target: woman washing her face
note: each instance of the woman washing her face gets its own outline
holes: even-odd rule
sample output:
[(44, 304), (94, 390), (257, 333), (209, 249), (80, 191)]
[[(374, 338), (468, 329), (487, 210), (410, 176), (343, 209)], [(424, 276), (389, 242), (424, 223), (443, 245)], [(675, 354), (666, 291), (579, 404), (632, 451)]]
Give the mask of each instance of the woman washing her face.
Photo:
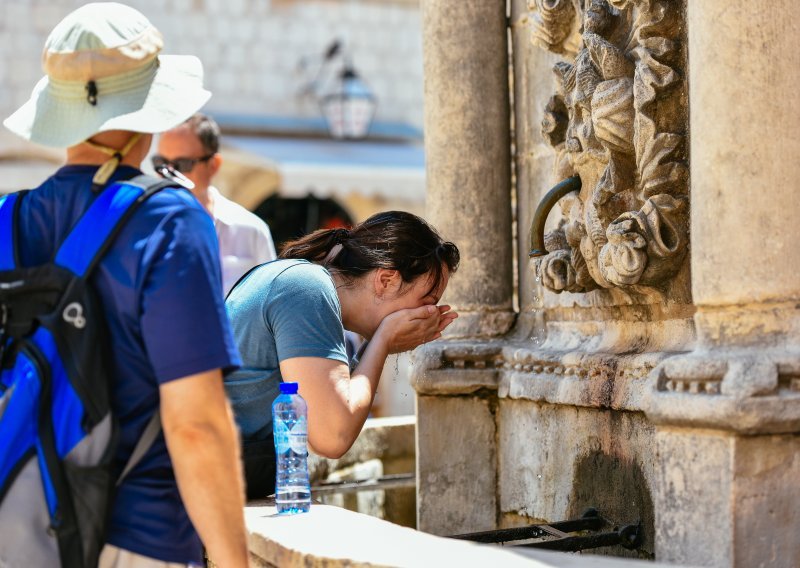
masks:
[[(442, 332), (458, 315), (448, 307), (437, 305), (460, 259), (456, 245), (444, 241), (425, 221), (407, 212), (380, 212), (352, 229), (320, 230), (286, 245), (280, 259), (255, 268), (239, 282), (227, 297), (226, 306), (243, 365), (224, 380), (241, 431), (248, 499), (259, 498), (274, 492), (275, 468), (271, 408), (282, 381), (299, 382), (299, 392), (308, 404), (308, 443), (315, 453), (332, 459), (342, 456), (354, 443), (368, 415), (387, 355), (406, 351), (440, 337)], [(352, 370), (349, 365), (345, 347), (344, 328), (369, 340)]]

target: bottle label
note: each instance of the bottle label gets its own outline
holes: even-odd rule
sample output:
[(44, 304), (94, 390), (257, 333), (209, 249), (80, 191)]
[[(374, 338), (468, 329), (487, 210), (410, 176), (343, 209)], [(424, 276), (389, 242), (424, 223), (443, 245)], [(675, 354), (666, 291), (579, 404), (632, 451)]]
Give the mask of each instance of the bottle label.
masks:
[(293, 452), (297, 454), (307, 454), (307, 422), (305, 417), (301, 416), (293, 426), (289, 434), (289, 444)]
[(290, 449), (297, 454), (307, 454), (307, 418), (300, 416), (290, 429), (286, 422), (279, 420), (275, 421), (273, 428), (273, 432), (276, 448), (279, 453), (283, 453)]

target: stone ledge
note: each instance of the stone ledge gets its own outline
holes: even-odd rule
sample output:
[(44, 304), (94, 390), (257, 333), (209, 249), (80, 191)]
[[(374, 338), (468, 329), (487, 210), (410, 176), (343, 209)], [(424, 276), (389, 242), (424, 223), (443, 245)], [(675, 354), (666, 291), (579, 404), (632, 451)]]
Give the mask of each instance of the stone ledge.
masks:
[(558, 351), (525, 345), (476, 340), (472, 342), (439, 341), (427, 345), (415, 351), (414, 370), (411, 378), (412, 384), (418, 395), (450, 396), (467, 395), (483, 390), (496, 391), (498, 398), (522, 399), (561, 405), (624, 410), (638, 412), (644, 410), (648, 392), (653, 389), (650, 380), (651, 371), (666, 359), (675, 356), (676, 352), (653, 352), (633, 354), (619, 354), (578, 350)]
[(493, 370), (474, 370), (450, 369), (429, 371), (417, 377), (413, 385), (418, 395), (456, 395), (471, 394), (483, 389), (498, 390), (498, 373)]
[(783, 434), (800, 432), (800, 394), (790, 393), (773, 396), (755, 397), (742, 399), (719, 395), (711, 398), (689, 393), (656, 393), (646, 406), (645, 411), (649, 420), (656, 425), (676, 426), (722, 430), (748, 435)]
[(771, 349), (763, 347), (759, 349), (752, 348), (700, 350), (664, 360), (653, 372), (654, 388), (648, 390), (644, 405), (647, 416), (654, 424), (719, 429), (748, 435), (793, 433), (800, 431), (800, 354), (795, 350)]
[(618, 558), (568, 554), (482, 545), (439, 537), (400, 526), (368, 516), (325, 505), (312, 505), (310, 513), (291, 516), (278, 516), (273, 506), (253, 506), (245, 508), (252, 564), (259, 567), (279, 566), (285, 568), (318, 566), (327, 568), (342, 567), (408, 567), (443, 566), (482, 567), (486, 566), (556, 568), (657, 568), (652, 562), (631, 561)]
[(626, 376), (610, 377), (599, 376), (592, 378), (576, 376), (563, 376), (559, 374), (543, 374), (533, 377), (525, 373), (512, 372), (504, 374), (498, 392), (499, 398), (523, 400), (548, 403), (554, 405), (620, 410), (638, 412), (643, 410), (644, 390), (648, 388), (645, 379)]

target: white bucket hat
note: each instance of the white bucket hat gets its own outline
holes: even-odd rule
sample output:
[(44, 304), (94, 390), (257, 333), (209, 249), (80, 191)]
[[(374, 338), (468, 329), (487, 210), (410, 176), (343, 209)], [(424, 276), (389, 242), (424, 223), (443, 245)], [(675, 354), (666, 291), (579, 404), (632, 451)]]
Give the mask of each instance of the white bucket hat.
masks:
[(42, 58), (46, 76), (36, 85), (30, 99), (4, 122), (5, 127), (23, 138), (42, 145), (64, 148), (77, 144), (100, 132), (111, 130), (122, 130), (145, 133), (163, 132), (182, 123), (203, 106), (212, 94), (202, 87), (203, 66), (197, 57), (159, 55), (163, 44), (162, 35), (141, 13), (125, 5), (117, 3), (94, 3), (82, 6), (63, 19), (53, 30), (47, 40)]

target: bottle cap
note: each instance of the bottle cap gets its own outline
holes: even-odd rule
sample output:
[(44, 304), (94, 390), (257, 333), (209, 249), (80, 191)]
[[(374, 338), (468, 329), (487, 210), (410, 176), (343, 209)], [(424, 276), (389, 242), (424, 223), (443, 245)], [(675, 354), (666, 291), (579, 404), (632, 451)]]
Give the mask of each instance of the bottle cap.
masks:
[(292, 382), (281, 382), (279, 388), (280, 386), (280, 394), (296, 394), (298, 391), (298, 383)]

